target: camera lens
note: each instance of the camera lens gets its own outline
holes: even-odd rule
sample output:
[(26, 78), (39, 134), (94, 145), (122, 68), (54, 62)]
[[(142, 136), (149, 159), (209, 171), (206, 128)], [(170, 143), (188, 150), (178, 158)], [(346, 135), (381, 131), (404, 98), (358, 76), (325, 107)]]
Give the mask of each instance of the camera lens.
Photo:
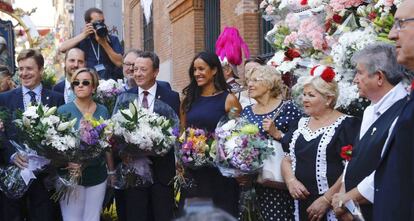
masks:
[(99, 21), (93, 23), (93, 26), (96, 31), (97, 35), (100, 37), (106, 37), (108, 34), (108, 30), (106, 26), (103, 22)]

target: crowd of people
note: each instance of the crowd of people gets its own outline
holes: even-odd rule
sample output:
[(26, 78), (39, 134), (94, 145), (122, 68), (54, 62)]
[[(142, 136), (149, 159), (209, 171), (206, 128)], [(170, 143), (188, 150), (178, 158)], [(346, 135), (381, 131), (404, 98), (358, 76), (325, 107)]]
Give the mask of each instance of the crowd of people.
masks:
[[(107, 107), (94, 101), (93, 96), (99, 84), (99, 79), (123, 78), (125, 92), (118, 97), (117, 104), (134, 100), (142, 107), (154, 112), (158, 111), (156, 106), (158, 100), (168, 105), (179, 117), (181, 130), (190, 127), (202, 128), (213, 133), (222, 117), (231, 114), (240, 116), (257, 125), (262, 136), (280, 144), (285, 156), (281, 161), (268, 168), (273, 173), (280, 173), (283, 180), (261, 179), (256, 176), (225, 177), (217, 167), (185, 168), (185, 176), (196, 184), (183, 189), (177, 206), (173, 182), (176, 171), (177, 159), (172, 148), (165, 156), (147, 156), (151, 166), (152, 182), (136, 186), (113, 189), (119, 221), (214, 220), (234, 220), (240, 217), (240, 191), (243, 186), (252, 185), (257, 193), (255, 203), (263, 220), (414, 220), (413, 135), (413, 100), (402, 82), (405, 77), (404, 69), (414, 71), (414, 46), (411, 39), (414, 35), (414, 23), (411, 15), (414, 8), (413, 1), (404, 1), (395, 14), (395, 23), (388, 37), (397, 44), (374, 43), (355, 53), (352, 58), (356, 71), (353, 81), (358, 87), (359, 94), (372, 102), (365, 110), (362, 119), (342, 113), (334, 108), (340, 93), (335, 77), (335, 69), (320, 64), (309, 70), (309, 76), (303, 77), (302, 108), (290, 99), (289, 89), (283, 82), (281, 75), (274, 67), (265, 65), (262, 58), (246, 60), (244, 69), (245, 85), (235, 80), (239, 76), (234, 64), (222, 60), (213, 52), (199, 52), (190, 63), (188, 72), (189, 84), (183, 89), (181, 100), (179, 93), (173, 90), (168, 82), (156, 81), (161, 62), (154, 52), (131, 49), (124, 53), (116, 36), (99, 36), (92, 24), (104, 21), (103, 11), (93, 8), (85, 12), (85, 31), (60, 45), (60, 51), (65, 52), (65, 77), (50, 90), (42, 86), (41, 78), (44, 67), (43, 55), (35, 49), (22, 50), (17, 57), (20, 85), (16, 87), (10, 80), (11, 73), (4, 67), (0, 66), (1, 85), (0, 106), (13, 113), (17, 110), (26, 110), (30, 105), (41, 104), (58, 107), (58, 113), (67, 115), (76, 120), (75, 129), (85, 116), (106, 119), (111, 117)], [(99, 221), (107, 187), (114, 187), (117, 164), (132, 164), (136, 159), (111, 151), (92, 160), (82, 170), (82, 179), (75, 189), (76, 193), (56, 203), (51, 198), (56, 188), (53, 177), (57, 174), (71, 173), (83, 166), (70, 162), (64, 168), (46, 169), (35, 173), (36, 177), (22, 197), (16, 199), (0, 193), (0, 220), (21, 221), (25, 220), (36, 221)], [(26, 156), (11, 145), (10, 141), (18, 141), (19, 130), (13, 123), (14, 114), (1, 125), (1, 145), (0, 150), (2, 165), (15, 165), (22, 169), (27, 168), (30, 163)]]

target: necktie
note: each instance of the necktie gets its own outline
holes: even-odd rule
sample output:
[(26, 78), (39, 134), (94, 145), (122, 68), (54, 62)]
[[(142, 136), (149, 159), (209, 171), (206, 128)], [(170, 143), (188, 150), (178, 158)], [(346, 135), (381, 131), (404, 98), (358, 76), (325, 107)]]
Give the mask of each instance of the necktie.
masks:
[(33, 106), (37, 105), (36, 94), (36, 93), (32, 91), (28, 91), (27, 93), (29, 94), (30, 98), (30, 102), (32, 106)]
[(149, 92), (147, 91), (143, 91), (144, 97), (143, 95), (142, 103), (142, 107), (146, 108), (147, 110), (149, 107), (148, 100), (148, 96)]

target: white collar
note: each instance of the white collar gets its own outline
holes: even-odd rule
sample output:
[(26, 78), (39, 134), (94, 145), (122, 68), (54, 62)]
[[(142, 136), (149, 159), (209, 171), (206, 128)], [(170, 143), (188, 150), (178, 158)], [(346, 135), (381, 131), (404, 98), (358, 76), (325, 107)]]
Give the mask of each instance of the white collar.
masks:
[(68, 90), (72, 90), (71, 86), (71, 82), (70, 84), (69, 79), (68, 81), (66, 77), (65, 79), (65, 89)]
[(41, 83), (37, 86), (32, 90), (31, 90), (24, 86), (22, 86), (22, 91), (24, 95), (28, 92), (31, 91), (35, 92), (37, 94), (35, 95), (40, 95), (42, 90), (42, 85)]
[(375, 104), (370, 104), (372, 105), (374, 109), (374, 113), (378, 115), (381, 115), (397, 101), (407, 96), (408, 94), (401, 82), (395, 86)]
[(151, 95), (155, 97), (156, 93), (157, 85), (156, 81), (153, 86), (147, 90), (145, 90), (140, 87), (138, 87), (138, 94), (142, 94), (144, 90), (145, 91), (148, 91), (149, 93), (149, 95)]
[(231, 82), (232, 81), (236, 79), (233, 77), (231, 77), (227, 79), (226, 82), (227, 83)]

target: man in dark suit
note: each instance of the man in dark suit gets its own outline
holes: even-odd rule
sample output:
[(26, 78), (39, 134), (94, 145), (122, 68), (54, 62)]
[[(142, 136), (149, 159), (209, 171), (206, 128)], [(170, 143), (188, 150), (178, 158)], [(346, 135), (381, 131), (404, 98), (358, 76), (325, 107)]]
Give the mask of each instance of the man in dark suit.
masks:
[[(0, 106), (7, 108), (12, 113), (18, 109), (25, 110), (31, 104), (41, 103), (50, 107), (64, 104), (63, 96), (56, 92), (51, 91), (42, 87), (41, 80), (43, 69), (44, 59), (38, 50), (28, 49), (22, 51), (17, 58), (20, 82), (22, 86), (10, 91), (0, 94)], [(37, 177), (31, 184), (29, 188), (22, 198), (16, 199), (9, 199), (3, 195), (3, 216), (0, 220), (17, 221), (27, 220), (36, 221), (54, 221), (59, 219), (56, 212), (58, 205), (50, 199), (51, 193), (44, 184), (48, 173), (41, 172), (35, 175)], [(5, 130), (5, 136), (8, 138), (2, 143), (5, 149), (2, 154), (5, 161), (16, 165), (21, 168), (27, 167), (28, 163), (27, 159), (15, 150), (9, 142), (9, 140), (13, 140), (17, 141), (17, 128), (12, 125), (11, 120), (6, 123)]]
[[(374, 220), (378, 221), (399, 220), (414, 221), (414, 123), (414, 81), (411, 86), (411, 91), (410, 98), (404, 107), (395, 125), (378, 167), (376, 170), (374, 182), (375, 183), (374, 200)], [(396, 42), (397, 57), (397, 61), (411, 71), (414, 71), (414, 17), (413, 13), (414, 9), (414, 1), (408, 0), (401, 3), (396, 12), (394, 25), (388, 37)]]
[[(129, 188), (124, 191), (125, 208), (124, 210), (126, 214), (125, 221), (170, 221), (173, 217), (174, 200), (173, 192), (173, 188), (170, 182), (175, 175), (175, 167), (174, 150), (172, 149), (165, 156), (161, 156), (150, 157), (152, 173), (153, 183), (149, 185)], [(159, 58), (154, 52), (141, 52), (134, 61), (134, 80), (138, 86), (127, 91), (124, 95), (134, 95), (133, 98), (138, 100), (139, 105), (152, 111), (162, 114), (160, 109), (157, 105), (161, 101), (167, 104), (178, 116), (180, 102), (178, 93), (172, 90), (165, 84), (161, 84), (156, 80), (159, 70)], [(118, 99), (117, 103), (122, 101), (123, 94)]]
[(56, 91), (62, 94), (63, 94), (65, 102), (66, 103), (72, 102), (75, 98), (75, 96), (70, 84), (71, 80), (73, 74), (77, 69), (85, 67), (86, 64), (85, 59), (85, 55), (83, 51), (81, 49), (77, 48), (71, 48), (66, 52), (65, 57), (65, 68), (64, 66), (65, 74), (65, 79), (56, 84), (51, 90)]

